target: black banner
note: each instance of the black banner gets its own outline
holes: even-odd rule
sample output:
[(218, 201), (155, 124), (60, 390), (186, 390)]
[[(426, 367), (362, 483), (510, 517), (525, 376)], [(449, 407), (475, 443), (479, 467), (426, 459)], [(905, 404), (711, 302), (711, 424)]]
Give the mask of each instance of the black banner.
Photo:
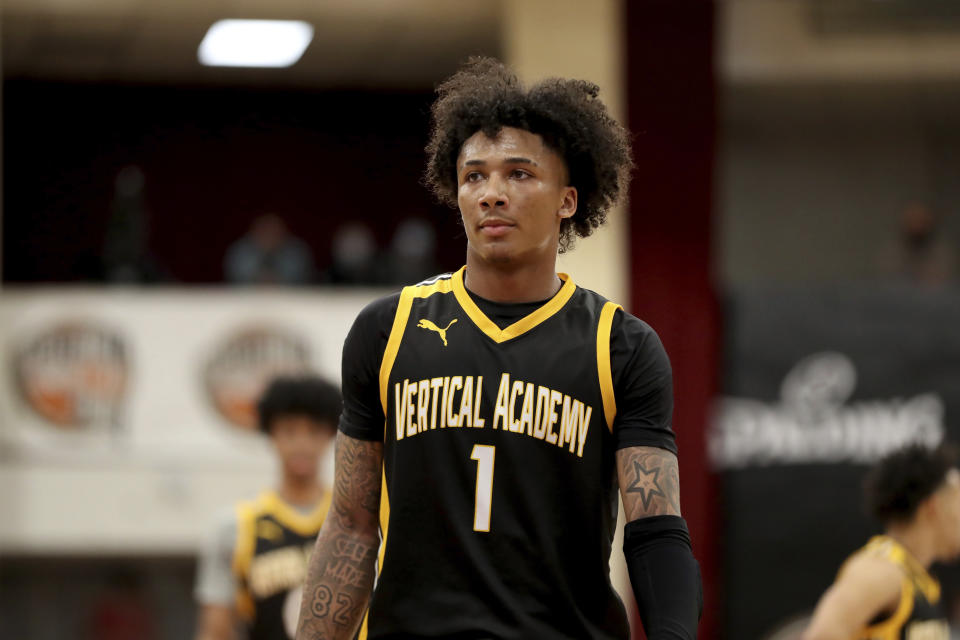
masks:
[[(939, 443), (943, 439), (960, 440), (960, 292), (856, 285), (814, 289), (752, 288), (735, 291), (727, 299), (723, 396), (718, 400), (708, 438), (711, 461), (722, 480), (720, 520), (725, 638), (791, 638), (833, 579), (842, 561), (879, 529), (861, 508), (861, 480), (868, 466), (885, 453), (909, 442)], [(948, 608), (957, 571), (934, 568), (943, 580)]]

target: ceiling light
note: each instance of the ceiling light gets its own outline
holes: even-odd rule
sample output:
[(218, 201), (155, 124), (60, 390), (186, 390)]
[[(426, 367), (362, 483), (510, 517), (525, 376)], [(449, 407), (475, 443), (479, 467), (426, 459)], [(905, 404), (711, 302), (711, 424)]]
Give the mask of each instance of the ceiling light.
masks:
[(314, 31), (312, 25), (302, 21), (224, 19), (216, 22), (210, 27), (198, 49), (198, 59), (202, 64), (210, 66), (254, 67), (289, 67), (297, 62), (312, 39)]

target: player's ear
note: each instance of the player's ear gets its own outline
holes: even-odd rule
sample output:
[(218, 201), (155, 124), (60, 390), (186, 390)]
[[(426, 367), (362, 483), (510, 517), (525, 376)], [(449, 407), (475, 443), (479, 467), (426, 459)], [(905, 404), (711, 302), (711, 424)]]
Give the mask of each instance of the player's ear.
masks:
[(576, 213), (577, 207), (577, 191), (575, 187), (569, 186), (564, 188), (558, 213), (558, 217), (563, 218), (570, 218)]

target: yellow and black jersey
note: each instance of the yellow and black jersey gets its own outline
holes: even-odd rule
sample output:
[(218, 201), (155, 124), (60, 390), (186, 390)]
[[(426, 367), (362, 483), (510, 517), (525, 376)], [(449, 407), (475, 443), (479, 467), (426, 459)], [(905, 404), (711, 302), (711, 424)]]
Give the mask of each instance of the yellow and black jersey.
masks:
[(240, 503), (237, 507), (237, 537), (234, 552), (233, 569), (238, 582), (237, 610), (247, 626), (249, 640), (290, 640), (294, 636), (301, 588), (306, 576), (307, 563), (317, 536), (330, 504), (330, 493), (326, 494), (311, 513), (304, 513), (286, 503), (274, 491), (266, 491), (253, 501)]
[(910, 554), (904, 547), (891, 537), (880, 535), (872, 538), (857, 554), (871, 554), (882, 558), (896, 565), (902, 572), (900, 600), (894, 611), (875, 620), (856, 636), (856, 640), (949, 640), (950, 634), (947, 620), (939, 608), (940, 596), (940, 584)]
[(482, 300), (464, 287), (464, 269), (404, 289), (400, 294), (373, 303), (359, 315), (345, 343), (343, 368), (344, 408), (339, 429), (351, 437), (384, 441), (380, 573), (360, 637), (553, 638), (627, 638), (628, 620), (609, 579), (609, 556), (617, 516), (616, 449), (628, 446), (654, 446), (676, 451), (670, 424), (672, 393), (669, 362), (653, 329), (593, 292), (578, 287), (563, 273), (561, 288), (551, 299), (536, 303), (509, 305)]

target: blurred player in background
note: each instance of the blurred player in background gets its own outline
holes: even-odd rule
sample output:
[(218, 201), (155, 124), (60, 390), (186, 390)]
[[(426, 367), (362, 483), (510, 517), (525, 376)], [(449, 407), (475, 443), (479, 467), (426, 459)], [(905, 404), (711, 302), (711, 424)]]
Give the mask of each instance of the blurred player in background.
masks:
[(195, 596), (201, 608), (196, 636), (198, 640), (225, 640), (234, 638), (238, 621), (246, 625), (248, 640), (287, 640), (293, 637), (308, 556), (329, 507), (330, 493), (318, 480), (319, 463), (333, 439), (341, 409), (341, 396), (336, 386), (315, 376), (277, 378), (268, 387), (258, 403), (259, 428), (270, 437), (280, 463), (281, 477), (277, 489), (266, 491), (253, 501), (239, 504), (214, 531), (200, 558)]
[[(319, 537), (305, 587), (298, 638), (379, 638), (629, 638), (625, 608), (610, 585), (609, 558), (617, 515), (617, 478), (628, 519), (625, 541), (628, 568), (648, 639), (695, 639), (699, 612), (699, 573), (679, 504), (678, 464), (672, 427), (672, 373), (660, 340), (649, 326), (555, 270), (557, 253), (600, 226), (626, 187), (631, 164), (628, 134), (609, 115), (593, 83), (552, 78), (526, 90), (512, 72), (494, 59), (474, 59), (439, 88), (428, 151), (427, 182), (444, 201), (459, 208), (467, 241), (466, 268), (433, 278), (370, 304), (357, 318), (346, 340), (343, 355), (344, 412), (337, 437), (335, 490), (331, 514)], [(378, 548), (381, 569), (373, 591)]]
[(865, 488), (867, 504), (871, 512), (884, 526), (884, 534), (875, 536), (843, 565), (834, 583), (820, 600), (802, 640), (949, 640), (949, 629), (946, 617), (940, 608), (940, 584), (928, 571), (933, 562), (955, 559), (960, 553), (960, 478), (954, 450), (944, 447), (933, 449), (915, 445), (895, 452), (880, 461), (867, 477)]

